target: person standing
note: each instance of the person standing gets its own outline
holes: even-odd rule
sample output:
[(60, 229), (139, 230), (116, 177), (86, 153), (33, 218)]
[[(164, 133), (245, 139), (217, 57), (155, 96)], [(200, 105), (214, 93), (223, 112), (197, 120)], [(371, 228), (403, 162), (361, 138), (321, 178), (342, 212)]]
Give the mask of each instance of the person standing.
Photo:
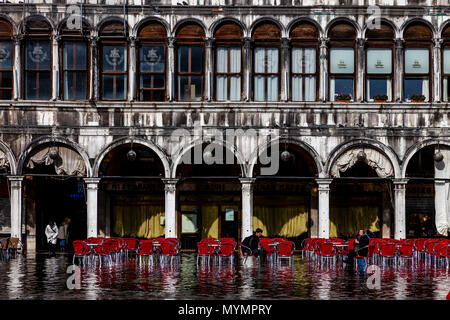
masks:
[(56, 224), (53, 220), (50, 220), (45, 230), (45, 234), (47, 238), (47, 243), (49, 250), (49, 254), (51, 255), (55, 255), (55, 249), (57, 241), (58, 235), (58, 228)]
[(430, 237), (434, 236), (436, 232), (435, 226), (434, 225), (429, 216), (425, 216), (423, 219), (423, 222), (422, 229), (425, 234), (425, 236)]
[(60, 250), (61, 252), (65, 252), (66, 239), (68, 234), (68, 218), (66, 217), (62, 224), (59, 226), (58, 231), (58, 236), (57, 236), (59, 243)]

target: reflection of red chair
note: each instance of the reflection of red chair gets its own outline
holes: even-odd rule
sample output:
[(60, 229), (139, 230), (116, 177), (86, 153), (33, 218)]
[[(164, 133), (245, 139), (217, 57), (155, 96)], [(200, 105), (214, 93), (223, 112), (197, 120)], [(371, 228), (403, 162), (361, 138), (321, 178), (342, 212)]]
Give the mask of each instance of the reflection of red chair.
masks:
[(161, 255), (164, 261), (171, 259), (169, 260), (172, 265), (174, 258), (179, 257), (179, 250), (178, 243), (175, 242), (171, 240), (165, 239), (166, 240), (160, 242), (161, 246)]

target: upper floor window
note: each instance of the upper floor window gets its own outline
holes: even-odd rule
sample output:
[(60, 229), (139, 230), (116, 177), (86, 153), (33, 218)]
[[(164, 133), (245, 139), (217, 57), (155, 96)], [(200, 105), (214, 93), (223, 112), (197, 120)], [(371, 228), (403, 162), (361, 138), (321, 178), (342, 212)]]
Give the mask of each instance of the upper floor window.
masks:
[(27, 20), (26, 27), (26, 31), (27, 37), (24, 46), (24, 79), (24, 99), (41, 100), (49, 100), (51, 96), (51, 78), (52, 76), (51, 71), (52, 53), (50, 47), (50, 39), (51, 27), (45, 20), (38, 18)]
[(154, 22), (146, 25), (141, 29), (138, 35), (139, 45), (139, 52), (138, 50), (139, 59), (138, 96), (139, 101), (162, 101), (166, 100), (166, 44), (165, 44), (167, 33), (163, 25)]
[(389, 25), (382, 23), (379, 29), (367, 29), (366, 38), (368, 38), (366, 56), (366, 101), (392, 101), (393, 85), (393, 49), (394, 31)]
[(0, 20), (0, 100), (12, 100), (13, 82), (13, 47), (12, 43), (11, 38), (13, 31), (12, 26), (7, 22), (3, 20)]
[(414, 96), (418, 97), (423, 96), (426, 101), (430, 101), (431, 89), (431, 67), (431, 46), (432, 32), (429, 27), (424, 24), (415, 24), (410, 26), (405, 30), (404, 37), (405, 41), (404, 62), (404, 100), (410, 102), (411, 100), (416, 101), (418, 100)]
[(318, 75), (317, 58), (318, 44), (317, 40), (319, 36), (317, 28), (312, 24), (303, 22), (295, 26), (291, 31), (290, 36), (292, 45), (291, 54), (291, 97), (292, 101), (316, 101), (318, 98), (318, 90), (317, 83)]
[(329, 56), (329, 71), (330, 75), (329, 80), (330, 101), (345, 100), (353, 101), (355, 96), (355, 77), (356, 73), (355, 62), (355, 48), (356, 30), (351, 24), (345, 23), (339, 23), (332, 27), (329, 32), (330, 43)]
[(272, 101), (279, 101), (280, 89), (280, 61), (279, 57), (281, 33), (279, 27), (272, 23), (263, 23), (256, 27), (253, 33), (253, 38), (255, 41), (253, 56), (253, 95), (254, 101), (263, 101), (267, 102)]
[(443, 101), (449, 101), (450, 93), (449, 81), (450, 77), (450, 25), (443, 30), (442, 36), (443, 41), (442, 54), (442, 69), (443, 67), (442, 73), (443, 77), (442, 84), (442, 95)]
[(204, 84), (204, 61), (203, 57), (204, 45), (204, 40), (205, 34), (203, 28), (196, 24), (189, 24), (180, 28), (176, 35), (177, 51), (177, 61), (176, 65), (177, 77), (177, 83), (178, 101), (199, 101), (203, 100)]
[(224, 23), (215, 32), (214, 37), (216, 41), (215, 70), (215, 95), (217, 101), (241, 101), (242, 83), (242, 58), (242, 47), (241, 43), (243, 35), (242, 29), (236, 23)]
[(101, 36), (101, 86), (102, 98), (105, 100), (124, 100), (127, 98), (128, 64), (128, 54), (126, 38), (126, 34), (123, 23), (119, 22), (113, 22), (103, 27), (100, 34)]

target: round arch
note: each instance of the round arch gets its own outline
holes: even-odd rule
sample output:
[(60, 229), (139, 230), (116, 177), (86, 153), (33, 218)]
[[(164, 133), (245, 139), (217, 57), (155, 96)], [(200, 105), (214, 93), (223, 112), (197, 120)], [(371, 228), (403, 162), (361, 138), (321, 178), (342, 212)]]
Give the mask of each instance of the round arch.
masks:
[(394, 172), (394, 178), (401, 178), (401, 171), (398, 158), (395, 152), (391, 148), (376, 140), (364, 138), (365, 139), (354, 139), (350, 141), (341, 144), (332, 150), (326, 163), (324, 169), (324, 173), (327, 177), (331, 177), (331, 170), (334, 163), (344, 152), (355, 147), (362, 145), (376, 150), (380, 152), (388, 158), (393, 168)]
[(166, 32), (166, 37), (169, 37), (169, 33), (170, 29), (169, 23), (165, 20), (159, 17), (148, 17), (141, 20), (137, 23), (134, 26), (130, 31), (130, 35), (137, 37), (139, 33), (140, 29), (142, 29), (146, 24), (151, 23), (159, 23), (165, 28)]
[(24, 173), (25, 160), (26, 161), (31, 152), (43, 144), (56, 142), (70, 147), (76, 151), (82, 158), (84, 162), (86, 169), (86, 177), (92, 177), (92, 170), (87, 152), (80, 146), (75, 142), (66, 138), (60, 137), (45, 136), (32, 141), (25, 149), (20, 156), (18, 161), (17, 170), (18, 175)]
[(2, 141), (0, 141), (0, 151), (2, 151), (7, 156), (10, 168), (10, 171), (11, 175), (16, 175), (17, 173), (17, 166), (16, 159), (13, 153), (9, 147)]
[(324, 31), (321, 25), (316, 21), (315, 20), (308, 17), (301, 17), (293, 20), (286, 26), (286, 30), (287, 34), (291, 34), (290, 33), (295, 26), (300, 23), (305, 22), (309, 23), (315, 26), (319, 33), (319, 38), (324, 36)]
[(209, 34), (207, 34), (208, 29), (209, 30), (201, 20), (194, 18), (188, 18), (178, 21), (176, 24), (173, 28), (171, 32), (172, 37), (176, 37), (176, 35), (180, 28), (184, 26), (186, 24), (192, 23), (197, 24), (202, 28), (205, 34), (205, 37), (209, 37)]
[(409, 148), (408, 149), (405, 154), (402, 161), (401, 176), (402, 178), (406, 178), (406, 171), (409, 163), (413, 156), (419, 151), (424, 148), (428, 146), (440, 144), (440, 145), (444, 145), (450, 147), (450, 142), (445, 140), (439, 139), (425, 139), (427, 140), (420, 141), (416, 143)]
[(21, 28), (21, 31), (23, 26), (25, 30), (26, 24), (29, 22), (27, 21), (31, 21), (35, 19), (37, 20), (41, 20), (45, 22), (50, 26), (51, 30), (51, 32), (54, 32), (56, 29), (55, 23), (44, 16), (43, 15), (36, 14), (28, 16), (20, 23), (21, 24), (17, 27)]
[(95, 30), (96, 34), (100, 34), (100, 32), (105, 25), (112, 22), (119, 22), (122, 24), (126, 23), (125, 24), (126, 30), (129, 34), (130, 28), (128, 22), (121, 17), (115, 16), (108, 16), (100, 21), (95, 28)]
[[(170, 178), (176, 178), (176, 172), (181, 160), (186, 153), (196, 146), (201, 145), (205, 142), (203, 139), (198, 139), (193, 141), (186, 147), (181, 147), (177, 149), (174, 153), (172, 157), (172, 165), (170, 171)], [(226, 141), (219, 141), (213, 142), (219, 144), (224, 147), (231, 152), (232, 152), (241, 168), (241, 173), (242, 177), (247, 177), (247, 169), (245, 165), (245, 161), (243, 155), (232, 145)]]
[[(399, 38), (400, 36), (400, 30), (396, 24), (389, 20), (384, 18), (378, 18), (380, 22), (380, 23), (384, 23), (391, 27), (393, 29), (395, 38)], [(362, 29), (363, 38), (367, 38), (367, 32), (369, 28), (368, 27), (369, 24), (367, 22), (364, 26), (363, 31)], [(372, 19), (373, 20), (368, 20), (370, 21), (374, 20)]]
[(348, 23), (352, 25), (355, 28), (356, 32), (356, 36), (357, 38), (361, 37), (361, 28), (359, 24), (355, 21), (351, 19), (344, 17), (339, 17), (330, 21), (327, 25), (324, 32), (324, 33), (328, 39), (329, 37), (329, 32), (331, 28), (335, 25), (339, 23)]
[(21, 29), (20, 31), (19, 27), (21, 24), (22, 23), (17, 24), (8, 16), (2, 13), (0, 13), (0, 19), (4, 20), (10, 24), (12, 28), (13, 33), (14, 35), (19, 34), (21, 33)]
[[(58, 35), (61, 34), (64, 24), (68, 21), (69, 17), (66, 17), (60, 21), (57, 25), (56, 28), (56, 32), (57, 30)], [(92, 23), (85, 17), (81, 17), (83, 24), (87, 25), (87, 26), (89, 29), (89, 31), (93, 29), (92, 27)]]
[(424, 19), (420, 18), (411, 18), (404, 22), (400, 28), (400, 35), (402, 39), (404, 38), (404, 34), (406, 29), (412, 24), (416, 23), (420, 23), (424, 24), (429, 27), (432, 33), (433, 37), (434, 38), (438, 36), (439, 36), (436, 31), (436, 29), (434, 25), (428, 21)]
[(170, 167), (168, 159), (165, 153), (157, 146), (152, 142), (148, 140), (139, 139), (133, 138), (135, 139), (127, 138), (123, 138), (114, 141), (101, 150), (101, 151), (97, 156), (94, 163), (93, 170), (93, 177), (98, 177), (100, 166), (105, 156), (111, 151), (115, 148), (121, 145), (128, 144), (132, 142), (134, 144), (140, 144), (152, 150), (158, 156), (161, 161), (163, 165), (164, 169), (165, 178), (170, 178)]
[(279, 21), (273, 18), (269, 17), (261, 17), (252, 23), (248, 31), (250, 37), (253, 37), (253, 33), (258, 26), (260, 24), (266, 22), (270, 22), (275, 24), (280, 29), (281, 33), (281, 37), (287, 37), (286, 30), (285, 26)]
[(266, 143), (259, 145), (256, 150), (251, 153), (248, 169), (248, 177), (253, 177), (254, 169), (257, 162), (258, 157), (273, 143), (277, 144), (281, 144), (285, 143), (295, 145), (301, 148), (307, 152), (311, 156), (314, 161), (316, 165), (316, 171), (320, 176), (323, 171), (323, 162), (320, 156), (315, 149), (306, 143), (302, 141), (289, 138), (276, 138)]
[(231, 17), (224, 17), (226, 18), (221, 18), (213, 22), (210, 26), (208, 30), (208, 33), (213, 36), (219, 26), (223, 23), (229, 22), (237, 24), (241, 28), (243, 32), (243, 36), (245, 37), (249, 36), (248, 30), (245, 24), (241, 21), (235, 18)]

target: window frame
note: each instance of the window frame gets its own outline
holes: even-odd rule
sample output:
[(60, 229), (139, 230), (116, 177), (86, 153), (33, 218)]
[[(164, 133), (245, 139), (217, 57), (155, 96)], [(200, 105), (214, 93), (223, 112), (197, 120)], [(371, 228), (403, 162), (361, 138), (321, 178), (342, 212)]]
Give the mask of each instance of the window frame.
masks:
[[(98, 82), (100, 96), (102, 101), (127, 101), (128, 99), (129, 88), (128, 84), (129, 80), (128, 78), (129, 68), (129, 48), (128, 43), (125, 39), (121, 40), (117, 39), (112, 40), (110, 39), (102, 39), (100, 45), (99, 55), (100, 59), (99, 63), (100, 73), (99, 71), (100, 76), (99, 83)], [(106, 71), (108, 72), (103, 71), (103, 59), (104, 47), (111, 45), (120, 45), (125, 46), (125, 52), (127, 56), (127, 62), (125, 66), (125, 71), (121, 72), (116, 72)], [(103, 75), (125, 75), (126, 81), (124, 98), (122, 99), (112, 98), (114, 99), (108, 99), (104, 98), (103, 89)], [(114, 96), (116, 95), (116, 91), (114, 91)]]
[[(11, 88), (7, 87), (4, 87), (0, 86), (0, 91), (2, 92), (8, 90), (10, 90), (11, 94), (11, 99), (2, 99), (2, 95), (0, 95), (0, 101), (6, 101), (13, 100), (14, 98), (14, 79), (15, 81), (14, 74), (14, 67), (15, 47), (14, 43), (12, 40), (11, 35), (7, 36), (5, 35), (1, 35), (0, 37), (0, 41), (5, 41), (5, 42), (9, 41), (11, 44), (11, 61), (12, 61), (11, 65), (11, 69), (0, 69), (0, 74), (0, 79), (4, 79), (1, 75), (4, 72), (11, 72), (11, 84), (12, 84)], [(5, 23), (7, 22), (2, 22)]]
[[(49, 101), (52, 99), (52, 95), (53, 87), (52, 89), (53, 81), (53, 75), (52, 68), (53, 54), (51, 38), (48, 34), (42, 35), (44, 34), (31, 34), (25, 38), (21, 46), (22, 48), (21, 60), (23, 73), (22, 88), (22, 96), (24, 100), (32, 101), (34, 100), (45, 101)], [(26, 47), (29, 41), (37, 41), (41, 42), (46, 41), (49, 43), (49, 69), (44, 71), (43, 70), (27, 69), (26, 62), (26, 53), (27, 55)], [(50, 91), (49, 98), (48, 100), (44, 99), (27, 99), (26, 94), (26, 79), (27, 72), (36, 72), (37, 74), (44, 73), (49, 73), (49, 77)]]
[[(268, 42), (261, 41), (255, 41), (252, 52), (252, 96), (252, 101), (260, 103), (280, 102), (281, 100), (281, 42), (266, 41)], [(278, 78), (278, 93), (276, 101), (267, 101), (267, 91), (266, 92), (265, 101), (255, 101), (255, 80), (256, 76), (264, 76), (264, 82), (266, 90), (267, 88), (267, 82), (268, 76), (276, 75)], [(278, 51), (278, 73), (256, 73), (255, 70), (256, 62), (255, 60), (256, 48), (265, 48), (265, 71), (267, 71), (267, 48), (276, 48)]]
[[(243, 46), (241, 41), (236, 41), (231, 40), (227, 41), (223, 41), (217, 42), (214, 48), (214, 65), (213, 63), (214, 71), (214, 83), (213, 87), (214, 91), (214, 100), (218, 102), (236, 102), (243, 101), (243, 61), (244, 57), (243, 52)], [(235, 76), (239, 76), (240, 80), (240, 88), (239, 90), (240, 96), (239, 100), (217, 100), (217, 76), (226, 76), (227, 80), (227, 98), (230, 97), (230, 81), (231, 77)], [(240, 60), (240, 73), (234, 73), (230, 72), (230, 48), (239, 48), (241, 57)], [(217, 72), (217, 48), (227, 48), (227, 72)]]
[[(431, 44), (423, 44), (411, 43), (409, 44), (405, 44), (405, 48), (403, 51), (403, 58), (402, 56), (403, 62), (403, 90), (402, 94), (403, 98), (403, 102), (411, 103), (411, 101), (407, 101), (405, 94), (405, 81), (409, 78), (428, 78), (429, 83), (428, 88), (428, 97), (425, 97), (425, 102), (430, 102), (432, 99), (431, 95), (432, 95), (432, 73), (433, 66), (432, 53), (432, 49)], [(428, 73), (406, 73), (406, 51), (409, 49), (428, 49), (428, 63), (429, 67), (428, 69)]]
[[(449, 85), (450, 77), (450, 73), (444, 73), (444, 65), (445, 67), (444, 60), (444, 53), (445, 49), (450, 50), (450, 42), (445, 39), (443, 43), (442, 42), (441, 55), (441, 75), (442, 73), (440, 84), (441, 82), (441, 89), (442, 87), (441, 94), (441, 100), (445, 102), (450, 102)], [(447, 92), (448, 90), (447, 96), (447, 100), (444, 100), (444, 82), (446, 77), (447, 79)], [(450, 65), (450, 60), (449, 63)]]
[[(63, 35), (60, 46), (58, 51), (60, 56), (59, 58), (60, 68), (60, 75), (61, 75), (59, 80), (60, 84), (59, 86), (60, 90), (59, 95), (60, 100), (67, 101), (85, 101), (89, 100), (90, 92), (90, 71), (91, 61), (90, 52), (91, 50), (89, 41), (85, 38), (65, 36)], [(86, 72), (86, 95), (85, 99), (81, 100), (75, 99), (64, 99), (64, 72)], [(64, 42), (75, 42), (73, 43), (84, 42), (86, 45), (86, 70), (73, 69), (75, 70), (68, 69), (64, 69)]]
[[(205, 45), (204, 41), (177, 39), (176, 43), (175, 66), (175, 86), (176, 100), (180, 102), (201, 102), (205, 101), (205, 68), (206, 64), (205, 57)], [(202, 55), (202, 72), (180, 72), (178, 65), (179, 55), (179, 51), (180, 47), (201, 47)], [(186, 76), (190, 77), (195, 76), (200, 76), (202, 85), (201, 88), (201, 98), (199, 101), (193, 100), (181, 100), (179, 92), (179, 77)], [(189, 64), (191, 64), (192, 60), (193, 59), (189, 60)]]
[[(317, 102), (319, 98), (319, 87), (318, 85), (320, 72), (319, 54), (319, 46), (317, 41), (310, 40), (308, 41), (303, 41), (303, 43), (294, 40), (290, 48), (290, 64), (289, 73), (290, 85), (289, 100), (295, 102)], [(304, 58), (304, 48), (314, 48), (315, 52), (315, 73), (295, 73), (292, 71), (293, 55), (292, 53), (294, 48), (302, 48), (302, 58)], [(307, 101), (304, 99), (305, 95), (305, 76), (315, 76), (315, 99), (312, 101)], [(293, 76), (302, 76), (302, 94), (303, 100), (293, 100)], [(305, 68), (305, 62), (302, 66), (302, 72)]]
[[(391, 80), (391, 87), (390, 98), (386, 101), (391, 103), (394, 99), (395, 86), (394, 75), (395, 65), (394, 44), (380, 43), (376, 43), (376, 41), (368, 41), (368, 45), (364, 52), (365, 54), (364, 80), (364, 101), (371, 102), (370, 97), (366, 94), (368, 94), (367, 82), (371, 79), (383, 79), (387, 78)], [(368, 73), (367, 69), (368, 61), (367, 62), (368, 57), (367, 53), (369, 49), (391, 49), (391, 74), (380, 74)]]
[[(330, 83), (332, 78), (352, 79), (353, 87), (353, 98), (348, 102), (355, 102), (357, 94), (356, 89), (357, 62), (357, 56), (358, 52), (357, 50), (356, 39), (352, 40), (351, 43), (347, 39), (347, 42), (341, 42), (339, 38), (330, 40), (330, 45), (328, 49), (328, 59), (327, 59), (329, 75), (328, 78), (328, 93), (330, 102), (337, 102), (334, 97), (335, 96), (331, 97), (330, 89), (331, 89)], [(353, 49), (354, 62), (353, 73), (331, 73), (331, 50), (334, 49)]]

